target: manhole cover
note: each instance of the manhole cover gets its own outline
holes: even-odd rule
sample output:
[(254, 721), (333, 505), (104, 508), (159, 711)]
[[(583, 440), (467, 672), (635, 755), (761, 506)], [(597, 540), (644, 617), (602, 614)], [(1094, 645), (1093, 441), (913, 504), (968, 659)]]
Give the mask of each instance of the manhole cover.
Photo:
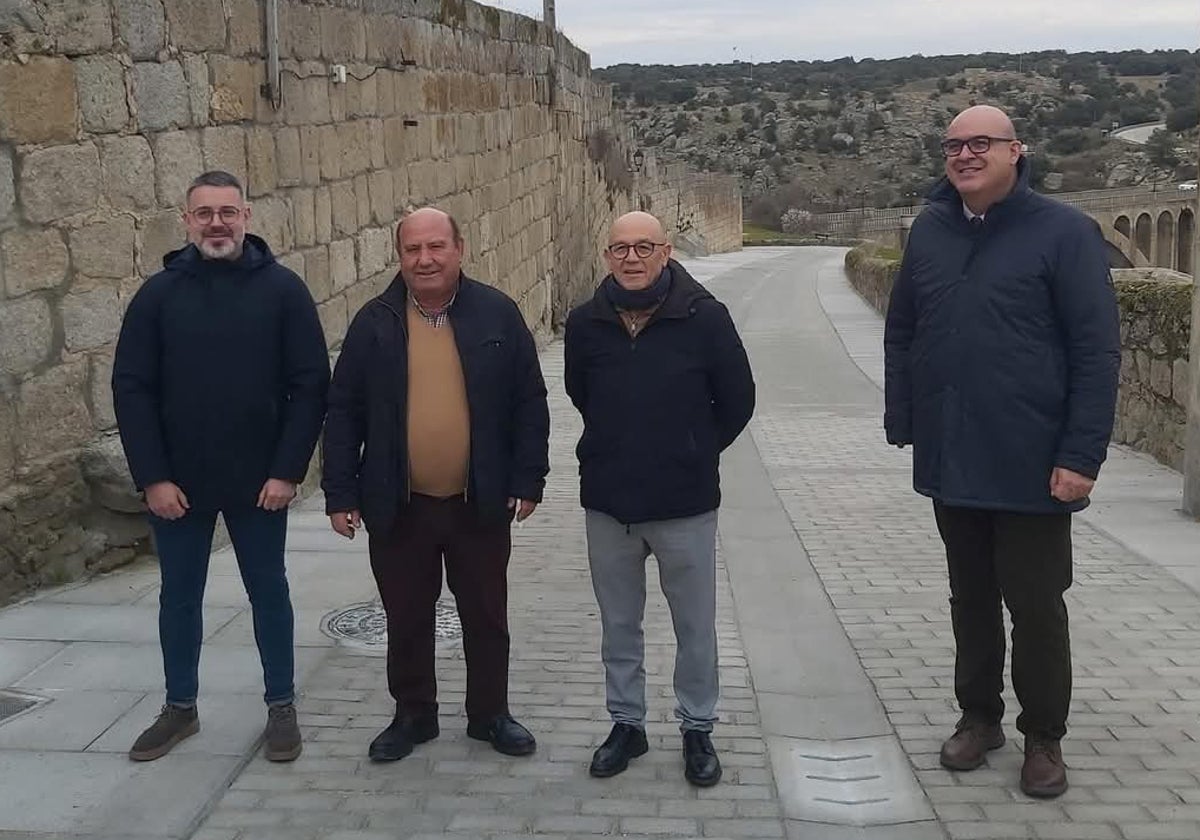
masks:
[[(386, 617), (382, 604), (372, 602), (352, 605), (327, 614), (322, 621), (321, 628), (327, 636), (352, 645), (383, 650), (387, 644)], [(454, 602), (449, 599), (439, 599), (435, 605), (435, 638), (439, 640), (457, 639), (462, 635), (462, 629)]]
[(44, 702), (44, 698), (21, 694), (9, 691), (0, 691), (0, 724), (5, 721), (32, 708), (40, 703)]

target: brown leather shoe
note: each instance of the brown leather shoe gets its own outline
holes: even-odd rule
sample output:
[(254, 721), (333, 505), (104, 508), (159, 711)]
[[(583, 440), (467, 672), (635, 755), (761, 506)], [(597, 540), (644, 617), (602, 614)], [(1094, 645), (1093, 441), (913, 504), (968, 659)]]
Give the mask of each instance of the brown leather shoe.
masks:
[(948, 769), (959, 771), (969, 771), (977, 768), (984, 762), (987, 752), (1002, 747), (1005, 743), (1005, 737), (1000, 723), (988, 723), (964, 717), (957, 724), (955, 733), (941, 745), (940, 763)]
[(1067, 790), (1068, 784), (1066, 770), (1059, 741), (1027, 737), (1025, 741), (1025, 757), (1021, 772), (1020, 785), (1022, 791), (1029, 796), (1043, 798), (1051, 798), (1059, 796)]

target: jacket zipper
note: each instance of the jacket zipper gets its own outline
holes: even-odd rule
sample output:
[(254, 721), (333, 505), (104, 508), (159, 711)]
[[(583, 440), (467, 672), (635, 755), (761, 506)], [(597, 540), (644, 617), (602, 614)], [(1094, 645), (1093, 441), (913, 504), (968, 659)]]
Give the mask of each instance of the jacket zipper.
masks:
[[(404, 473), (404, 495), (403, 500), (406, 505), (411, 501), (411, 470), (407, 442), (406, 440), (403, 444), (405, 454)], [(399, 324), (399, 328), (402, 334), (406, 351), (405, 356), (407, 365), (407, 326), (404, 318), (388, 303), (380, 297), (378, 301), (391, 312)], [(402, 425), (400, 421), (400, 405), (397, 401), (395, 422), (398, 427), (402, 427), (407, 437), (407, 417)], [(403, 397), (406, 410), (407, 406), (407, 393)], [(407, 373), (406, 375), (406, 387), (407, 385)]]

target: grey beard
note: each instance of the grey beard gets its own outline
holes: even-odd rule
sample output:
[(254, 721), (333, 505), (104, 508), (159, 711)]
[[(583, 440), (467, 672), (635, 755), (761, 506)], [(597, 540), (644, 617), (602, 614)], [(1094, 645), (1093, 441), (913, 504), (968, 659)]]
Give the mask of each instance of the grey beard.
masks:
[(220, 248), (215, 248), (203, 240), (196, 245), (203, 256), (208, 259), (233, 261), (239, 258), (243, 249), (243, 242), (237, 241), (231, 241), (228, 246)]

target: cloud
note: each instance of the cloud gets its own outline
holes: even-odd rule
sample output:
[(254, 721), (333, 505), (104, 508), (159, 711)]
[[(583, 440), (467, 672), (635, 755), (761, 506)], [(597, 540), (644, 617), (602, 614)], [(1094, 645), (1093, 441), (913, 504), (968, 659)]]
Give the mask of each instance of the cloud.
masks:
[[(580, 47), (590, 52), (595, 66), (624, 62), (649, 63), (696, 63), (741, 60), (827, 59), (845, 56), (886, 58), (921, 53), (926, 55), (999, 51), (1184, 48), (1193, 50), (1200, 46), (1200, 9), (1194, 0), (1163, 0), (1132, 7), (1128, 0), (1007, 0), (1003, 7), (962, 0), (795, 0), (661, 0), (651, 3), (634, 0), (561, 0), (557, 4), (558, 25)], [(499, 6), (540, 18), (542, 0), (497, 0)]]

